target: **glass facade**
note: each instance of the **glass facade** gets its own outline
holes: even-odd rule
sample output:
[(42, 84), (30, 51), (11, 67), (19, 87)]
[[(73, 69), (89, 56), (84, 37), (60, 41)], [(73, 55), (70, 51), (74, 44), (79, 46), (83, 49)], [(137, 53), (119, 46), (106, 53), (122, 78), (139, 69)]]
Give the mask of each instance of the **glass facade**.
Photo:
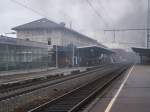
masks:
[(15, 45), (7, 44), (1, 44), (0, 42), (0, 71), (12, 70), (25, 69), (40, 68), (44, 68), (48, 66), (48, 49), (46, 48), (31, 46), (16, 45), (14, 44)]

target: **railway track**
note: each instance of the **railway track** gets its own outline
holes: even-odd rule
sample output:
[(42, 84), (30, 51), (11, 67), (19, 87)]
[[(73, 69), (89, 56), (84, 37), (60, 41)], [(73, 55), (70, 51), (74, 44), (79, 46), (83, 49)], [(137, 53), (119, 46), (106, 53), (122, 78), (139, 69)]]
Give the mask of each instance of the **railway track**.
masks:
[(89, 71), (83, 73), (77, 74), (66, 76), (52, 76), (49, 78), (43, 79), (45, 80), (40, 80), (36, 79), (32, 81), (28, 81), (24, 83), (20, 82), (21, 83), (17, 83), (13, 85), (4, 85), (0, 87), (0, 101), (8, 99), (12, 97), (19, 96), (17, 95), (25, 94), (32, 91), (40, 89), (46, 87), (68, 80), (75, 78), (80, 77), (84, 75), (86, 75), (93, 72), (98, 71), (104, 70), (106, 67), (107, 66), (108, 68), (112, 66), (113, 65), (102, 65), (104, 66), (96, 67), (90, 71)]
[[(90, 83), (88, 83), (77, 88), (64, 95), (53, 100), (45, 103), (35, 108), (28, 111), (29, 112), (77, 112), (77, 111), (82, 109), (82, 107), (90, 101), (105, 88), (113, 81), (118, 77), (125, 71), (130, 67), (127, 65), (119, 65), (121, 66), (113, 67), (112, 66), (112, 70), (111, 68), (108, 73), (107, 73), (101, 77), (95, 80)], [(99, 71), (95, 72), (97, 73), (101, 72)]]
[(9, 84), (4, 84), (0, 86), (0, 94), (5, 93), (16, 90), (22, 88), (31, 86), (42, 83), (50, 81), (55, 80), (59, 78), (62, 78), (64, 76), (54, 75), (56, 76), (51, 76), (44, 78), (45, 77), (39, 78), (38, 78), (30, 80), (22, 81), (24, 82), (21, 81), (17, 83)]
[[(58, 79), (59, 78), (63, 78), (68, 76), (64, 76), (64, 74), (62, 73), (58, 73), (60, 74), (52, 75), (48, 75), (44, 77), (42, 77), (31, 79), (17, 81), (13, 83), (9, 82), (11, 83), (4, 83), (0, 84), (0, 93), (3, 93), (13, 91), (17, 89), (18, 89), (31, 86), (38, 84), (47, 82)], [(91, 68), (87, 68), (87, 70), (91, 70), (102, 67), (107, 66), (105, 65), (100, 65), (102, 66), (98, 66)], [(74, 72), (73, 70), (71, 75), (79, 74), (80, 72), (80, 70), (75, 70)], [(41, 74), (46, 72), (40, 72)]]

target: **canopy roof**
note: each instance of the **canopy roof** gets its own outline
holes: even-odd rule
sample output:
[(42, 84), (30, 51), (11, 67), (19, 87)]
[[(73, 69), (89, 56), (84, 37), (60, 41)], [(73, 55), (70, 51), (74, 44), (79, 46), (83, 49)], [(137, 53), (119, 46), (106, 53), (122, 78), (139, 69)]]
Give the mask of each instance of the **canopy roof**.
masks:
[(100, 52), (107, 54), (109, 54), (116, 53), (114, 52), (110, 49), (104, 46), (91, 45), (92, 46), (90, 46), (76, 47), (80, 50), (85, 50), (92, 49), (96, 49)]
[(150, 57), (150, 49), (144, 48), (134, 48), (133, 46), (132, 50), (140, 55), (145, 56), (146, 56)]

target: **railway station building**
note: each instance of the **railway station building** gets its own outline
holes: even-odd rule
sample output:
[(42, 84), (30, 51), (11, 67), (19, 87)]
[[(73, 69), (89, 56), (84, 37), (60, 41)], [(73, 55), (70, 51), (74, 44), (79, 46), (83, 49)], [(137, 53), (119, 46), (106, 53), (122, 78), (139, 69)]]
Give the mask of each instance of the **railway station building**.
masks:
[[(94, 51), (94, 56), (97, 52), (96, 48), (94, 46), (99, 46), (98, 48), (99, 50), (97, 51), (101, 52), (101, 57), (105, 57), (110, 55), (106, 54), (110, 51), (108, 50), (103, 50), (108, 48), (104, 46), (95, 40), (89, 37), (77, 32), (72, 29), (66, 27), (65, 24), (66, 23), (56, 23), (45, 18), (43, 18), (41, 19), (31, 22), (12, 28), (12, 30), (15, 30), (17, 34), (17, 38), (19, 39), (23, 39), (29, 41), (41, 42), (42, 43), (48, 46), (49, 62), (51, 62), (47, 65), (51, 66), (55, 66), (57, 65), (61, 67), (66, 66), (75, 66), (86, 65), (85, 62), (87, 59), (87, 57), (85, 61), (83, 58), (84, 56), (81, 58), (78, 57), (82, 55), (78, 55), (77, 52), (79, 52), (77, 51), (86, 53), (88, 58), (90, 52), (86, 52), (86, 46), (93, 46)], [(87, 63), (90, 63), (94, 65), (97, 63), (93, 62), (89, 62), (89, 59)], [(90, 60), (95, 61), (93, 57), (89, 56), (89, 58), (93, 58)], [(107, 52), (102, 52), (104, 51), (109, 51)], [(80, 53), (78, 54), (83, 54), (81, 53)], [(82, 59), (82, 63), (81, 61)]]
[(13, 38), (4, 36), (0, 36), (0, 71), (11, 70), (28, 69), (39, 68), (54, 67), (59, 66), (57, 67), (72, 66), (93, 66), (105, 63), (111, 62), (111, 55), (112, 51), (105, 46), (99, 43), (95, 40), (89, 37), (79, 33), (71, 29), (65, 27), (65, 24), (63, 23), (58, 24), (47, 19), (43, 18), (43, 19), (38, 20), (22, 25), (21, 25), (11, 29), (15, 30), (17, 33), (17, 38)]

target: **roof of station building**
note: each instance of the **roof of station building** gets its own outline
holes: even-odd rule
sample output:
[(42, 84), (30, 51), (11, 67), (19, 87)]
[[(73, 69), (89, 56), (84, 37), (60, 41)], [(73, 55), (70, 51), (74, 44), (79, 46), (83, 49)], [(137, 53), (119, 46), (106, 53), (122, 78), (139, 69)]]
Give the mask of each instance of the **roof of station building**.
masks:
[(135, 52), (141, 54), (139, 55), (148, 56), (150, 57), (150, 49), (146, 48), (137, 48), (133, 47), (132, 50)]
[(33, 29), (44, 29), (55, 28), (59, 28), (62, 27), (60, 28), (65, 27), (63, 25), (59, 24), (58, 24), (52, 21), (45, 18), (41, 18), (43, 19), (36, 20), (22, 25), (12, 28), (12, 30), (18, 30)]
[(95, 48), (104, 53), (109, 54), (116, 53), (114, 52), (110, 49), (104, 46), (98, 45), (88, 45), (90, 46), (86, 46), (76, 47), (79, 49), (84, 49), (82, 50)]
[(9, 37), (0, 35), (0, 44), (10, 45), (21, 46), (35, 47), (40, 48), (47, 48), (49, 47), (45, 44), (40, 42), (36, 42), (28, 40), (21, 39)]

